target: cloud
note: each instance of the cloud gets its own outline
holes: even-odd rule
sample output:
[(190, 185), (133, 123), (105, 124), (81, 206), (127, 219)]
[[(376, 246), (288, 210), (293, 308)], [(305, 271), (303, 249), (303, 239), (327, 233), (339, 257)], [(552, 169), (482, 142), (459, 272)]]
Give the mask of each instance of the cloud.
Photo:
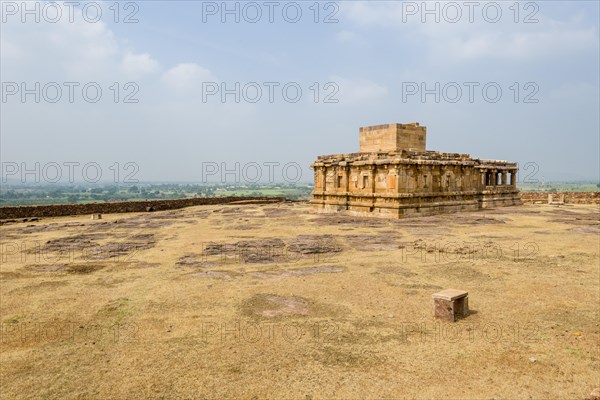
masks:
[(564, 57), (588, 51), (598, 47), (598, 31), (594, 28), (581, 28), (550, 20), (543, 29), (533, 29), (517, 32), (487, 31), (471, 32), (458, 36), (436, 32), (424, 32), (428, 37), (427, 41), (431, 56), (437, 59), (443, 59), (457, 63), (473, 61), (479, 59), (491, 59), (513, 61), (539, 61), (560, 56)]
[(159, 63), (154, 59), (147, 53), (139, 54), (134, 54), (129, 52), (125, 54), (121, 66), (124, 72), (130, 75), (137, 76), (150, 74), (156, 72), (159, 68)]
[[(54, 23), (43, 21), (37, 23), (33, 20), (23, 23), (18, 19), (13, 18), (4, 23), (2, 29), (2, 62), (3, 74), (11, 79), (36, 80), (48, 79), (55, 81), (64, 79), (75, 80), (104, 80), (113, 79), (114, 75), (127, 52), (122, 48), (114, 34), (103, 21), (89, 23), (77, 17), (72, 21), (65, 17)], [(68, 15), (68, 9), (60, 3), (55, 3), (57, 7), (63, 7), (62, 15)], [(4, 49), (10, 50), (5, 55)], [(39, 65), (42, 59), (43, 65)]]
[(193, 63), (182, 63), (164, 72), (161, 78), (162, 83), (168, 88), (178, 91), (191, 91), (200, 87), (202, 82), (215, 81), (216, 79), (210, 70)]
[[(597, 50), (599, 44), (598, 29), (591, 25), (586, 26), (582, 18), (576, 17), (561, 21), (554, 19), (538, 10), (534, 13), (521, 11), (538, 22), (534, 23), (513, 22), (514, 14), (509, 3), (502, 3), (501, 14), (497, 23), (491, 23), (495, 14), (491, 11), (484, 13), (481, 6), (475, 8), (471, 15), (468, 8), (457, 3), (460, 8), (459, 14), (444, 10), (449, 3), (439, 2), (431, 3), (401, 2), (345, 2), (341, 8), (342, 13), (358, 28), (380, 29), (390, 31), (389, 36), (399, 41), (418, 43), (427, 53), (431, 62), (467, 63), (481, 59), (491, 59), (512, 61), (519, 60), (541, 60)], [(435, 4), (438, 8), (438, 23), (434, 14), (424, 12), (423, 7), (432, 10)], [(408, 9), (412, 5), (418, 11)], [(521, 20), (526, 16), (520, 15)]]
[[(213, 78), (212, 74), (205, 68), (197, 64), (181, 63), (163, 73), (161, 65), (149, 52), (137, 52), (129, 46), (124, 38), (118, 38), (104, 21), (90, 23), (78, 17), (71, 21), (65, 17), (55, 23), (37, 23), (33, 20), (23, 23), (18, 19), (12, 19), (3, 24), (3, 31), (1, 37), (3, 79), (14, 81), (70, 81), (68, 80), (107, 82), (138, 80), (151, 75), (161, 73), (162, 82), (168, 87), (180, 90), (196, 85), (204, 79)], [(69, 11), (60, 3), (56, 3), (58, 7), (63, 7), (63, 15), (68, 15)], [(39, 60), (43, 60), (43, 67), (40, 66)]]

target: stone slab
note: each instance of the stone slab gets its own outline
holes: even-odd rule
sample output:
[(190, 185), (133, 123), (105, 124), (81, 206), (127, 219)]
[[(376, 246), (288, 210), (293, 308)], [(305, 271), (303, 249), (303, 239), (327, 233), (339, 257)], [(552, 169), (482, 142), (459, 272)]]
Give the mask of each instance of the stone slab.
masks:
[(434, 294), (431, 296), (435, 299), (440, 299), (449, 301), (453, 301), (467, 296), (468, 292), (462, 290), (452, 289), (448, 289), (441, 291)]

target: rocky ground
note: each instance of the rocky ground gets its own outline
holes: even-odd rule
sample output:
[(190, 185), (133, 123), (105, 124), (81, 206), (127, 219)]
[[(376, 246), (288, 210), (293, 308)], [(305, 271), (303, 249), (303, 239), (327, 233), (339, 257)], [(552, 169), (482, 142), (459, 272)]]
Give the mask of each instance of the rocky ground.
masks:
[[(485, 211), (393, 220), (315, 214), (305, 202), (276, 204), (203, 206), (163, 212), (104, 215), (100, 221), (81, 216), (52, 218), (0, 226), (2, 261), (0, 269), (0, 316), (2, 327), (0, 374), (3, 398), (285, 398), (316, 399), (321, 398), (584, 399), (600, 383), (600, 268), (600, 213), (597, 205), (529, 205)], [(470, 315), (454, 324), (434, 319), (432, 294), (447, 287), (469, 291)]]

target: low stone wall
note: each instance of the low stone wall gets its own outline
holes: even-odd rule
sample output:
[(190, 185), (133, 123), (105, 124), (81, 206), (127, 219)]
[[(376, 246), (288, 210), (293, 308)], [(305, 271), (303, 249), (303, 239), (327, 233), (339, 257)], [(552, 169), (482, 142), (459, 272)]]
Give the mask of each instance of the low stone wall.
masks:
[(555, 202), (563, 195), (565, 204), (600, 204), (600, 192), (521, 192), (521, 198), (524, 203), (529, 203), (548, 204), (548, 195), (552, 194)]
[(242, 202), (246, 204), (272, 202), (284, 202), (286, 197), (277, 197), (261, 196), (259, 197), (216, 197), (161, 200), (127, 201), (121, 201), (102, 203), (72, 204), (54, 205), (20, 206), (12, 206), (0, 207), (0, 220), (28, 218), (35, 217), (52, 217), (72, 215), (101, 214), (156, 211), (176, 209), (193, 206), (235, 203)]

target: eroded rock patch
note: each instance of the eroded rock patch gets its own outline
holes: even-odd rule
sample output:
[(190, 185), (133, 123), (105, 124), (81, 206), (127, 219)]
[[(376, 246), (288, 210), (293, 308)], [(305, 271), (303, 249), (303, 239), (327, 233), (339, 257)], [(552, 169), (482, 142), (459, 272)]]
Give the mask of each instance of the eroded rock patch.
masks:
[(247, 315), (258, 317), (269, 318), (284, 316), (304, 316), (310, 314), (310, 306), (308, 300), (297, 296), (284, 296), (269, 294), (256, 294), (242, 303), (242, 312)]

